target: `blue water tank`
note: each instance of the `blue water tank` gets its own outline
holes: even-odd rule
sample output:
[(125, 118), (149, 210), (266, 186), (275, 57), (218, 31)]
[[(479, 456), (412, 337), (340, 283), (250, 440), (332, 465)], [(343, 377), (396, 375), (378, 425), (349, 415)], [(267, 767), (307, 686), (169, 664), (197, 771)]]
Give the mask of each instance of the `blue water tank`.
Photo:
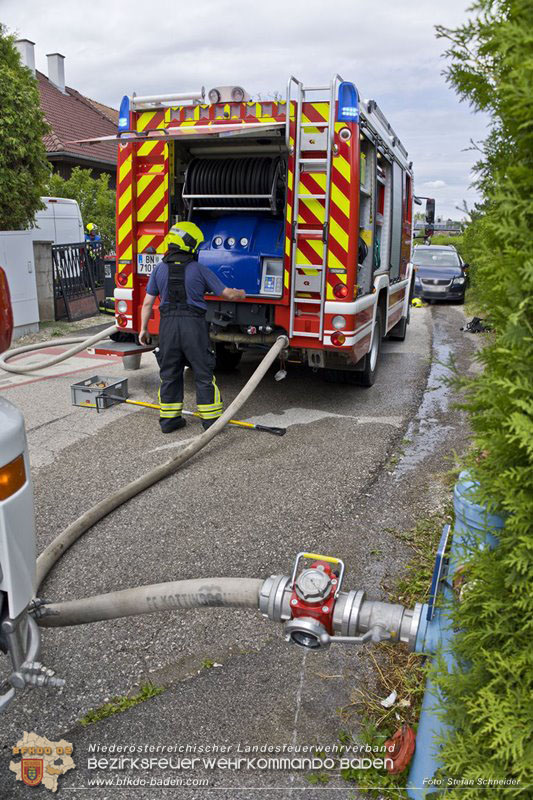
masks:
[[(416, 651), (430, 654), (439, 653), (450, 673), (457, 668), (454, 652), (454, 638), (456, 633), (449, 610), (454, 598), (452, 583), (454, 572), (466, 559), (475, 557), (475, 552), (488, 547), (493, 550), (498, 544), (500, 534), (505, 525), (505, 517), (489, 512), (487, 508), (478, 504), (475, 497), (478, 484), (472, 480), (468, 471), (462, 471), (454, 488), (454, 502), (455, 520), (447, 579), (441, 590), (446, 600), (443, 608), (439, 608), (430, 622), (425, 621), (427, 606), (424, 604), (421, 624), (417, 638)], [(407, 785), (407, 795), (414, 800), (423, 800), (446, 793), (446, 781), (434, 778), (435, 773), (442, 765), (440, 744), (450, 727), (442, 718), (442, 711), (446, 701), (432, 681), (428, 677), (417, 731), (416, 750), (410, 769)]]
[(209, 217), (198, 214), (194, 215), (193, 220), (203, 231), (205, 239), (199, 250), (198, 259), (218, 275), (226, 286), (243, 289), (249, 295), (280, 296), (282, 291), (273, 290), (272, 285), (264, 280), (263, 271), (265, 259), (283, 259), (283, 221), (272, 217), (249, 214), (230, 213), (219, 217)]
[(504, 526), (506, 520), (502, 516), (488, 511), (486, 507), (479, 505), (474, 499), (478, 484), (471, 479), (469, 472), (465, 470), (461, 472), (454, 489), (454, 508), (455, 512), (454, 545), (456, 549), (462, 546), (470, 548), (489, 546), (491, 549), (497, 546), (499, 532)]

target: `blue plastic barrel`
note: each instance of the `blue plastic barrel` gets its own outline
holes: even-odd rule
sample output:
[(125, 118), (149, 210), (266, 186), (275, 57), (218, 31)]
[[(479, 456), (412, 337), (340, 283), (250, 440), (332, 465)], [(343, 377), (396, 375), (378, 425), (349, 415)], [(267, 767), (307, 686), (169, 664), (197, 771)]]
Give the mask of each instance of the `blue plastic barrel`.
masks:
[[(451, 599), (450, 579), (459, 564), (472, 557), (475, 551), (488, 547), (492, 549), (498, 544), (499, 534), (505, 523), (504, 518), (489, 511), (473, 500), (478, 484), (471, 479), (468, 471), (462, 471), (454, 489), (454, 501), (455, 521), (450, 554), (447, 585), (440, 588), (447, 600)], [(439, 742), (450, 727), (438, 717), (443, 709), (443, 700), (437, 688), (428, 679), (426, 686), (417, 732), (416, 747), (408, 778), (407, 791), (410, 798), (422, 800), (432, 793), (446, 790), (445, 780), (441, 785), (433, 776), (441, 766)], [(416, 651), (431, 654), (439, 653), (443, 657), (449, 672), (455, 667), (455, 661), (452, 651), (454, 631), (446, 609), (438, 609), (430, 622), (424, 621), (428, 606), (424, 605), (419, 633), (416, 644)]]
[(461, 546), (483, 548), (487, 546), (491, 549), (497, 546), (499, 531), (504, 527), (505, 521), (502, 516), (490, 512), (484, 507), (475, 502), (474, 497), (479, 484), (472, 480), (468, 471), (462, 471), (454, 489), (454, 502), (455, 520), (452, 550)]

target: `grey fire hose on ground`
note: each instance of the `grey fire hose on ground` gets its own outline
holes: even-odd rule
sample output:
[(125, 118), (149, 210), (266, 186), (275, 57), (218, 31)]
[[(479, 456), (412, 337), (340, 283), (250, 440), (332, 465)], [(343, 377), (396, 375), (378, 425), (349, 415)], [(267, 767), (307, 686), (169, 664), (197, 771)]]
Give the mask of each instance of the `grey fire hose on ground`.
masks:
[(159, 611), (219, 606), (258, 608), (260, 591), (264, 581), (260, 579), (240, 578), (207, 578), (183, 580), (133, 588), (92, 597), (46, 605), (43, 616), (38, 618), (39, 624), (45, 627), (63, 627)]
[[(90, 347), (99, 341), (106, 338), (117, 330), (116, 326), (112, 325), (91, 337), (76, 337), (36, 343), (17, 348), (12, 349), (0, 356), (0, 369), (16, 374), (31, 374), (39, 370), (52, 366), (65, 360)], [(18, 366), (8, 363), (13, 358), (26, 353), (50, 347), (63, 346), (65, 345), (75, 345), (65, 352), (44, 361), (38, 364), (22, 366)]]

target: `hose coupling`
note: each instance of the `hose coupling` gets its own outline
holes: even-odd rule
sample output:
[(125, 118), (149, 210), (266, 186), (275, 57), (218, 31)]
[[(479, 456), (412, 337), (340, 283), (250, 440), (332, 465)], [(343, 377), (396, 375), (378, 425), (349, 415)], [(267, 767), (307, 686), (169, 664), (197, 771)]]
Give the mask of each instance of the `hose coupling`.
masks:
[[(273, 575), (265, 580), (260, 590), (259, 607), (262, 615), (274, 621), (284, 623), (284, 634), (287, 641), (312, 650), (327, 649), (334, 643), (353, 644), (387, 641), (406, 643), (411, 652), (415, 649), (416, 638), (421, 619), (422, 605), (417, 603), (414, 609), (408, 609), (401, 605), (375, 600), (367, 600), (364, 590), (340, 591), (344, 574), (344, 563), (339, 559), (310, 553), (298, 553), (291, 578), (285, 575)], [(299, 572), (300, 560), (312, 561), (311, 565)]]

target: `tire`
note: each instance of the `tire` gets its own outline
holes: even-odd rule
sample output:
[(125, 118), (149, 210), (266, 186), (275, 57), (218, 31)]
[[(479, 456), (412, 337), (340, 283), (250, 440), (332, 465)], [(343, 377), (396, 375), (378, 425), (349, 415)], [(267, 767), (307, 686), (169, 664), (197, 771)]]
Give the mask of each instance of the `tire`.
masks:
[(364, 358), (364, 366), (362, 371), (358, 373), (359, 377), (359, 384), (366, 387), (371, 387), (375, 382), (379, 365), (379, 359), (381, 348), (381, 342), (383, 331), (382, 313), (379, 307), (376, 311), (376, 318), (374, 332), (372, 340), (371, 350)]
[(222, 343), (216, 343), (216, 358), (215, 371), (233, 371), (239, 364), (242, 357), (242, 351), (238, 350), (232, 350)]

